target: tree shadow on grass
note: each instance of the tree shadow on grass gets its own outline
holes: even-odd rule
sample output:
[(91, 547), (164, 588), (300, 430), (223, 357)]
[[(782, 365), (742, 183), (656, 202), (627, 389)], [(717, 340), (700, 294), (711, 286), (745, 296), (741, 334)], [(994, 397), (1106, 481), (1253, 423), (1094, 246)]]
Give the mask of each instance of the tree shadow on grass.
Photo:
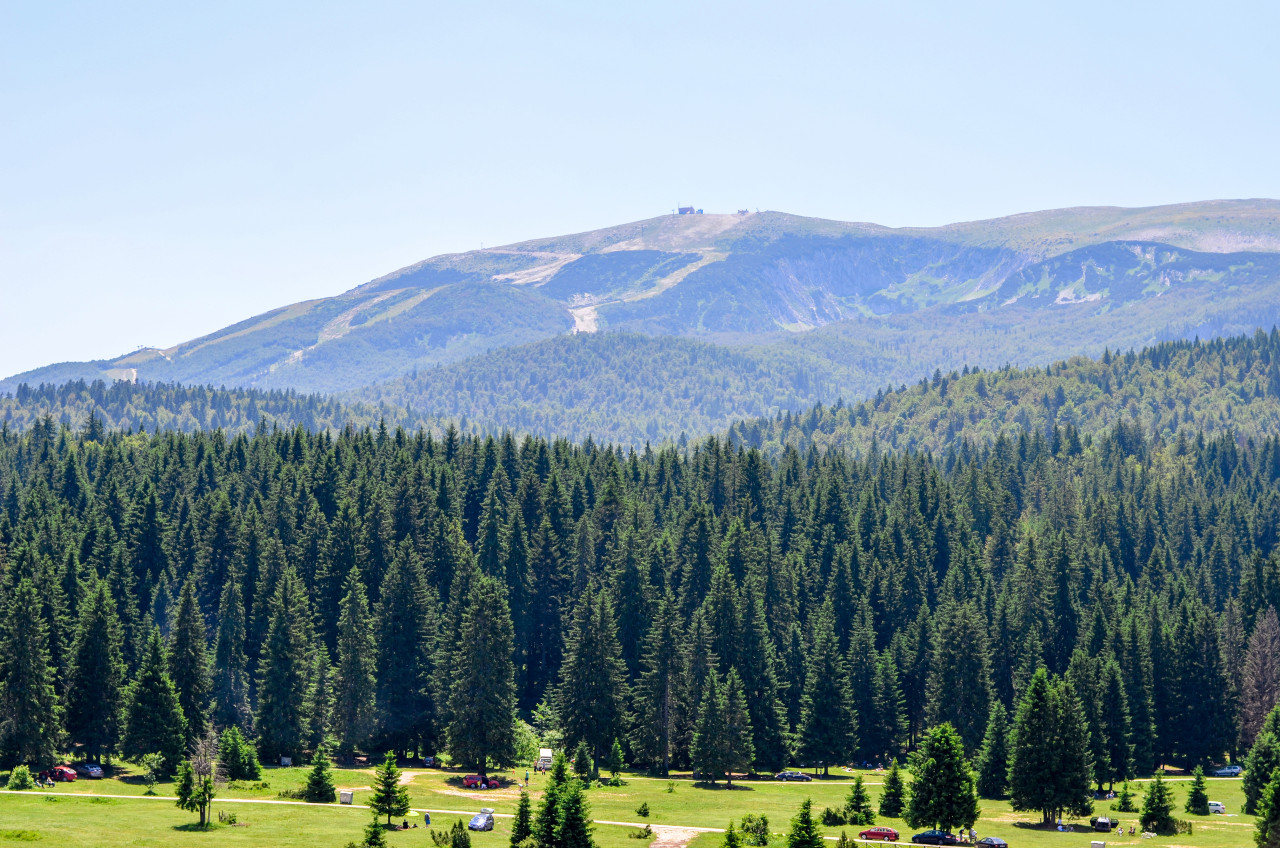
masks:
[(755, 791), (754, 787), (748, 785), (736, 783), (732, 785), (727, 785), (723, 783), (712, 783), (705, 781), (695, 781), (693, 784), (694, 788), (723, 791), (725, 790), (738, 791)]
[(197, 821), (185, 824), (173, 826), (173, 830), (181, 832), (194, 833), (212, 832), (222, 828), (224, 825), (212, 822), (210, 822), (202, 826)]

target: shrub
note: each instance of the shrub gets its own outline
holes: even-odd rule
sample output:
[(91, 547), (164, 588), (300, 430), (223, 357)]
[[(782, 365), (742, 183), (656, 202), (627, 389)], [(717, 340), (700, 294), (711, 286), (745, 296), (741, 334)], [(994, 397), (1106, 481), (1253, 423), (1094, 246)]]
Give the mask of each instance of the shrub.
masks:
[(28, 766), (24, 765), (19, 765), (14, 767), (10, 775), (7, 788), (14, 791), (31, 789), (35, 785)]
[(471, 848), (471, 837), (466, 827), (461, 820), (455, 820), (448, 831), (442, 831), (430, 830), (430, 836), (436, 848)]
[(821, 813), (821, 820), (823, 825), (828, 827), (844, 825), (848, 823), (842, 811), (838, 811), (826, 806)]
[(650, 815), (650, 809), (647, 802), (643, 802), (635, 811), (638, 816), (646, 818)]
[(637, 829), (627, 834), (631, 838), (648, 840), (653, 838), (654, 834), (651, 828), (647, 823), (644, 828)]
[(769, 842), (769, 825), (767, 817), (763, 815), (749, 814), (742, 817), (740, 828), (744, 836), (746, 844), (750, 846), (767, 846)]

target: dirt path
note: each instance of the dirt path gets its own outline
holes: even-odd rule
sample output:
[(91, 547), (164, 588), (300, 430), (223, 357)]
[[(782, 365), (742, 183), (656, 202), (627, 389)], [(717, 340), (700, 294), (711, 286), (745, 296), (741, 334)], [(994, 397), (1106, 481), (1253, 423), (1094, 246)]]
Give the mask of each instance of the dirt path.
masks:
[(656, 825), (651, 827), (655, 834), (655, 838), (649, 843), (650, 848), (683, 848), (704, 831), (688, 828)]

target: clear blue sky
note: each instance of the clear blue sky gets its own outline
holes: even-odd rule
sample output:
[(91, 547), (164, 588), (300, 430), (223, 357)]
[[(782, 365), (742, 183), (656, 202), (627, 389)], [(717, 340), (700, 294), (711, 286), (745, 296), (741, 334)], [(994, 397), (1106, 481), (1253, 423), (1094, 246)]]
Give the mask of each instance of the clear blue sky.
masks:
[(168, 346), (286, 302), (332, 294), (428, 255), (594, 228), (660, 214), (683, 202), (722, 212), (747, 207), (896, 225), (931, 225), (1069, 205), (1147, 205), (1208, 198), (1280, 196), (1280, 3), (1065, 3), (499, 3), (69, 3), (8, 0), (0, 12), (0, 376), (59, 360), (114, 356), (142, 344)]

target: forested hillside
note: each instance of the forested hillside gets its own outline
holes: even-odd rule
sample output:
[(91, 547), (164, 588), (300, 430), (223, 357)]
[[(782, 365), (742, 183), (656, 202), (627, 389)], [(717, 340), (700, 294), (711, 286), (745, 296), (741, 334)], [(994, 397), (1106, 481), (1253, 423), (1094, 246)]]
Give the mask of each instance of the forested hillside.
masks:
[[(263, 758), (306, 756), (329, 733), (347, 750), (449, 751), (464, 763), (502, 763), (512, 757), (511, 709), (558, 746), (584, 742), (600, 761), (618, 738), (637, 764), (698, 763), (730, 746), (730, 764), (774, 770), (794, 756), (812, 765), (901, 756), (930, 725), (952, 722), (972, 753), (982, 740), (993, 703), (1011, 706), (1039, 665), (1069, 681), (1082, 736), (1063, 742), (1100, 783), (1165, 762), (1209, 762), (1249, 744), (1264, 691), (1245, 675), (1248, 645), (1271, 644), (1280, 597), (1280, 438), (1150, 438), (1134, 423), (1079, 435), (1061, 430), (997, 438), (988, 448), (959, 447), (937, 463), (921, 455), (782, 451), (775, 460), (716, 439), (643, 453), (539, 439), (444, 437), (394, 430), (135, 435), (41, 425), (0, 433), (0, 742), (6, 761), (39, 761), (75, 742), (91, 756), (117, 750), (131, 757), (154, 749), (156, 726), (191, 737), (211, 723), (249, 733)], [(726, 709), (750, 737), (736, 742), (707, 736)]]
[(848, 405), (817, 406), (800, 414), (785, 414), (736, 424), (729, 430), (734, 441), (776, 452), (785, 444), (799, 449), (848, 447), (864, 453), (874, 444), (899, 449), (941, 452), (958, 440), (989, 444), (1001, 434), (1014, 436), (1027, 430), (1044, 433), (1061, 426), (1068, 434), (1100, 432), (1123, 420), (1166, 438), (1185, 432), (1231, 432), (1242, 438), (1260, 440), (1280, 430), (1280, 332), (1273, 328), (1271, 332), (1200, 342), (1168, 342), (1134, 353), (1105, 352), (1097, 361), (1079, 356), (1044, 368), (952, 371), (944, 374), (940, 369), (908, 389), (880, 391), (872, 399)]

